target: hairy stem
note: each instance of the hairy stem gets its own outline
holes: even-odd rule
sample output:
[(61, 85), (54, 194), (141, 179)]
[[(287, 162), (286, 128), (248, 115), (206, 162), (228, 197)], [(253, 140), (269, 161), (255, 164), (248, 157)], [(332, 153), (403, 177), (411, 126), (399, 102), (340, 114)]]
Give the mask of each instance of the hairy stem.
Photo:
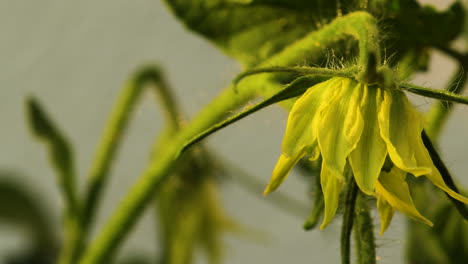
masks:
[[(454, 106), (453, 102), (445, 101), (436, 101), (426, 116), (426, 124), (425, 129), (427, 133), (431, 139), (436, 140), (439, 136), (442, 129), (446, 121)], [(449, 82), (445, 91), (455, 94), (460, 94), (463, 90), (466, 84), (468, 74), (464, 73), (464, 67), (468, 66), (467, 62), (465, 66), (461, 65), (457, 71)]]
[(362, 193), (358, 195), (356, 203), (355, 229), (354, 230), (357, 258), (359, 264), (376, 264), (376, 257), (374, 235), (372, 219), (370, 215), (370, 211), (365, 198)]
[(350, 246), (351, 242), (350, 239), (353, 226), (354, 219), (355, 205), (356, 199), (358, 192), (358, 188), (353, 176), (351, 175), (347, 183), (347, 187), (345, 195), (344, 210), (342, 227), (341, 232), (341, 264), (350, 264), (351, 254)]
[(325, 68), (313, 67), (267, 67), (265, 68), (257, 68), (250, 70), (244, 72), (235, 77), (233, 81), (232, 81), (234, 85), (236, 85), (245, 78), (250, 76), (259, 74), (264, 73), (291, 73), (299, 76), (308, 75), (334, 76), (339, 76), (343, 77), (352, 78), (356, 72), (356, 67), (352, 67), (344, 69), (337, 70)]
[(377, 78), (375, 75), (380, 64), (381, 60), (379, 41), (379, 32), (376, 19), (367, 12), (359, 11), (338, 18), (333, 21), (319, 30), (312, 32), (308, 35), (284, 49), (281, 53), (272, 57), (265, 63), (260, 64), (257, 68), (276, 66), (295, 66), (299, 62), (306, 58), (311, 61), (317, 61), (318, 58), (323, 55), (323, 49), (346, 37), (351, 37), (358, 40), (359, 52), (358, 64), (360, 68), (359, 78), (366, 82), (373, 82)]

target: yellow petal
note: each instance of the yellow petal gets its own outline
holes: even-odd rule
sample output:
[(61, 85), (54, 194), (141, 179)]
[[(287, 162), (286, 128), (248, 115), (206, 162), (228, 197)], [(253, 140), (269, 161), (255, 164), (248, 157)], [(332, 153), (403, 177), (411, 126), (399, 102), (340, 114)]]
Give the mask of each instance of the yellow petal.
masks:
[(335, 215), (338, 207), (340, 193), (344, 185), (344, 179), (335, 177), (335, 174), (330, 172), (330, 170), (325, 163), (326, 162), (322, 162), (321, 175), (320, 174), (321, 180), (321, 184), (324, 197), (324, 218), (322, 223), (320, 229), (324, 228), (331, 222)]
[(327, 98), (333, 91), (330, 86), (337, 82), (336, 78), (333, 78), (325, 82), (320, 83), (308, 89), (294, 104), (289, 114), (285, 133), (282, 144), (282, 153), (288, 156), (294, 156), (305, 147), (311, 145), (316, 139), (317, 129), (316, 131), (317, 121), (318, 121), (315, 117), (327, 104)]
[(377, 197), (384, 199), (394, 208), (414, 219), (430, 226), (433, 226), (432, 222), (427, 219), (419, 213), (415, 206), (409, 191), (409, 187), (405, 180), (406, 172), (394, 167), (389, 173), (382, 172), (379, 177), (376, 185), (376, 189)]
[(349, 161), (357, 184), (362, 191), (369, 195), (373, 195), (376, 182), (386, 158), (387, 152), (386, 145), (380, 134), (377, 115), (378, 105), (381, 96), (381, 89), (376, 87), (370, 87), (364, 86), (364, 96), (362, 100), (361, 107), (364, 123), (363, 131), (355, 149), (349, 154)]
[(435, 185), (454, 198), (464, 203), (468, 203), (468, 199), (452, 190), (446, 185), (442, 177), (434, 165), (427, 150), (422, 142), (421, 133), (423, 129), (423, 119), (417, 111), (412, 106), (404, 94), (397, 91), (385, 92), (385, 97), (379, 115), (379, 122), (382, 136), (387, 144), (388, 152), (394, 164), (401, 169), (411, 173), (416, 176), (424, 175)]
[(416, 145), (420, 143), (414, 141), (414, 138), (420, 137), (423, 127), (423, 119), (418, 112), (415, 111), (404, 94), (402, 92), (394, 90), (384, 90), (384, 96), (378, 116), (380, 131), (381, 135), (387, 146), (388, 153), (393, 163), (399, 168), (416, 176), (418, 176), (431, 173), (433, 167), (426, 164), (418, 164), (415, 153), (415, 149), (421, 147)]
[(318, 142), (323, 161), (332, 173), (339, 178), (344, 179), (343, 174), (344, 168), (346, 164), (346, 158), (355, 147), (360, 137), (363, 126), (363, 122), (359, 107), (363, 90), (360, 84), (347, 78), (342, 78), (341, 83), (329, 88), (336, 90), (336, 94), (332, 98), (329, 106), (323, 110), (318, 130)]
[(391, 222), (392, 219), (394, 214), (394, 210), (392, 206), (380, 195), (378, 195), (377, 198), (377, 208), (379, 213), (380, 219), (380, 235), (382, 235), (388, 227)]
[(293, 157), (289, 157), (282, 154), (279, 159), (274, 169), (270, 180), (267, 186), (264, 191), (263, 195), (266, 195), (278, 188), (281, 183), (285, 180), (291, 170), (294, 166), (305, 154), (305, 149), (303, 149)]

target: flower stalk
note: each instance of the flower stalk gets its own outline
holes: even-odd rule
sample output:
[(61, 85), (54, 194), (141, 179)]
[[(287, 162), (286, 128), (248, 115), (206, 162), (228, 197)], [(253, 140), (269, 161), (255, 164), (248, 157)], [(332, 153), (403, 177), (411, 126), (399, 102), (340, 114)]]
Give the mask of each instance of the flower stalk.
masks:
[(343, 220), (341, 232), (341, 264), (350, 264), (351, 256), (351, 236), (354, 220), (355, 214), (355, 210), (356, 198), (358, 194), (359, 190), (352, 175), (350, 175), (348, 180), (345, 194), (344, 209)]
[(362, 264), (376, 264), (376, 248), (374, 236), (374, 226), (370, 214), (370, 210), (365, 197), (360, 193), (357, 198), (356, 204), (355, 215), (354, 230), (354, 234), (357, 257), (357, 263)]

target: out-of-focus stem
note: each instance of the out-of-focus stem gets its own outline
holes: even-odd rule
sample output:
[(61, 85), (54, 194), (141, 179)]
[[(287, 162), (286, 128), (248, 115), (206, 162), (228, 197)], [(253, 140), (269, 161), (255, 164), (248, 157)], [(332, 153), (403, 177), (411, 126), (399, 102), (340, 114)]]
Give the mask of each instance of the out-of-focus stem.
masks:
[[(193, 138), (215, 124), (228, 113), (235, 110), (246, 103), (256, 95), (260, 94), (265, 97), (269, 97), (278, 91), (278, 86), (269, 86), (267, 80), (260, 78), (255, 79), (245, 83), (236, 92), (231, 86), (201, 111), (197, 117), (186, 126), (168, 144), (164, 151), (153, 160), (134, 186), (130, 190), (95, 240), (89, 246), (80, 263), (101, 263), (109, 260), (111, 255), (134, 224), (152, 198), (155, 191), (161, 186), (172, 170), (188, 142)], [(359, 41), (360, 56), (359, 61), (365, 70), (368, 66), (370, 53), (379, 63), (380, 59), (378, 45), (377, 23), (376, 19), (366, 12), (356, 12), (338, 18), (318, 31), (311, 33), (302, 39), (297, 41), (276, 55), (262, 63), (257, 67), (268, 67), (272, 65), (291, 66), (296, 64), (311, 55), (321, 56), (323, 48), (350, 35)]]

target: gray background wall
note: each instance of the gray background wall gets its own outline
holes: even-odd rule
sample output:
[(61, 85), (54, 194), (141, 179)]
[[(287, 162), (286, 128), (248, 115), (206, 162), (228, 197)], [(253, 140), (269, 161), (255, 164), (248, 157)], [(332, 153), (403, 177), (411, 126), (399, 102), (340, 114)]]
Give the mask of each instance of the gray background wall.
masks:
[[(57, 0), (27, 1), (23, 0), (0, 0), (0, 167), (22, 172), (21, 180), (34, 190), (37, 196), (44, 200), (57, 225), (60, 225), (60, 209), (62, 205), (43, 147), (31, 137), (25, 124), (24, 107), (25, 96), (32, 94), (37, 96), (74, 143), (77, 165), (83, 183), (105, 120), (123, 83), (136, 68), (142, 64), (155, 62), (163, 66), (186, 113), (192, 116), (226, 86), (241, 68), (236, 63), (223, 55), (206, 41), (184, 29), (158, 0), (71, 1)], [(324, 231), (302, 232), (302, 220), (279, 211), (263, 200), (259, 192), (257, 197), (232, 184), (222, 186), (222, 201), (230, 215), (239, 222), (267, 233), (267, 242), (256, 242), (244, 237), (226, 236), (226, 263), (318, 263), (339, 263), (339, 219)], [(231, 162), (255, 175), (266, 183), (278, 156), (287, 115), (280, 108), (271, 107), (224, 130), (209, 139), (209, 146)], [(161, 117), (154, 104), (153, 95), (148, 94), (136, 113), (106, 193), (103, 208), (98, 217), (98, 226), (107, 218), (128, 187), (145, 167), (151, 143), (161, 128)], [(464, 185), (468, 187), (467, 166), (468, 140), (468, 107), (459, 105), (447, 124), (440, 146), (449, 167)], [(152, 214), (148, 211), (123, 247), (123, 254), (134, 252), (152, 255), (157, 245), (153, 233)], [(384, 237), (378, 237), (380, 263), (401, 263), (403, 220), (398, 216)], [(442, 87), (455, 67), (448, 59), (435, 53), (435, 63), (431, 65), (430, 73), (416, 77), (415, 82), (433, 87)], [(17, 250), (28, 242), (22, 231), (3, 224), (0, 228), (0, 262), (6, 253)], [(293, 174), (280, 189), (305, 202), (306, 188), (298, 175)], [(432, 100), (419, 98), (416, 103), (421, 110), (427, 109)]]

